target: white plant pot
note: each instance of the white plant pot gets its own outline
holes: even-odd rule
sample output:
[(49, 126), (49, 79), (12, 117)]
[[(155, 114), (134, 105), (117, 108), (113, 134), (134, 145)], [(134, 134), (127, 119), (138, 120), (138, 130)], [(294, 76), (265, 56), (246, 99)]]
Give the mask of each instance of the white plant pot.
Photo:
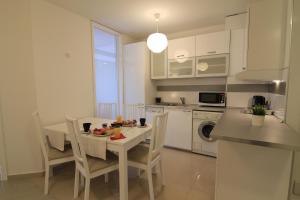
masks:
[(252, 126), (263, 126), (264, 124), (265, 116), (257, 115), (252, 115)]

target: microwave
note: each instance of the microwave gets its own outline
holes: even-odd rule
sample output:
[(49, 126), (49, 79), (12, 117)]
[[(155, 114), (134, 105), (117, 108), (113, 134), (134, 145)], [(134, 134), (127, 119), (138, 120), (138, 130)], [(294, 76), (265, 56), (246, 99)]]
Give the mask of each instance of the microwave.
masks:
[(223, 92), (199, 92), (199, 105), (202, 106), (222, 107), (225, 107), (226, 105), (226, 94)]

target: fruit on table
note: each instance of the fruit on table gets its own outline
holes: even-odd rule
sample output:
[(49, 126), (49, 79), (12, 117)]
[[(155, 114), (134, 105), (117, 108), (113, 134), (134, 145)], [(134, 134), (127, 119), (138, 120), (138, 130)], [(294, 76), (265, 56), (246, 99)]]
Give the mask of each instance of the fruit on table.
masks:
[(123, 117), (120, 115), (119, 114), (116, 118), (116, 121), (120, 123), (121, 122), (123, 121)]

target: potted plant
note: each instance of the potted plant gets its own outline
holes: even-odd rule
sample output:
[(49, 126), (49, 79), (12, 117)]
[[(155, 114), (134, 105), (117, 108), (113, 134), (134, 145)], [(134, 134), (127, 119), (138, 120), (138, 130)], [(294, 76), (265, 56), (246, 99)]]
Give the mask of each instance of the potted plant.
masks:
[(262, 105), (255, 105), (252, 109), (253, 116), (252, 117), (252, 125), (255, 126), (263, 126), (266, 112), (264, 106)]

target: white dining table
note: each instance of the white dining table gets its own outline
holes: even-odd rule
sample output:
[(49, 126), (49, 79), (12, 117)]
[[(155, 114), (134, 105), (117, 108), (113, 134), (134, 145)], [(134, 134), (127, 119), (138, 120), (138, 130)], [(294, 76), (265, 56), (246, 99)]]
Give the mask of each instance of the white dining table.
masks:
[[(146, 128), (132, 127), (126, 127), (122, 128), (122, 133), (127, 137), (119, 140), (111, 140), (108, 136), (107, 141), (107, 149), (111, 151), (118, 152), (119, 162), (119, 182), (120, 200), (128, 200), (128, 175), (127, 154), (128, 150), (132, 148), (148, 138), (151, 134), (152, 128), (150, 124)], [(67, 140), (69, 140), (68, 134), (69, 135), (68, 129), (66, 123), (60, 123), (52, 125), (43, 127), (45, 134), (50, 134), (54, 132), (57, 133), (65, 134)], [(88, 122), (92, 123), (91, 129), (98, 128), (102, 127), (103, 122), (109, 124), (114, 121), (109, 119), (91, 118), (84, 118), (78, 120), (81, 128), (83, 123)]]

